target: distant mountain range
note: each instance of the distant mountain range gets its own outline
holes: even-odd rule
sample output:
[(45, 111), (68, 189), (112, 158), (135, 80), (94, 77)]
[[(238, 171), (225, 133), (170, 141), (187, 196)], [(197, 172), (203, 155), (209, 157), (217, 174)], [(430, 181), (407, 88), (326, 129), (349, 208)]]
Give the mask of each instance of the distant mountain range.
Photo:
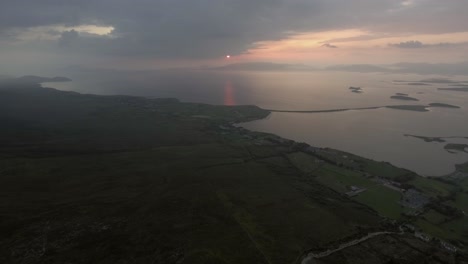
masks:
[(245, 63), (235, 63), (217, 67), (207, 68), (210, 70), (223, 70), (232, 71), (230, 70), (237, 71), (235, 70), (242, 71), (313, 71), (318, 69), (310, 66), (299, 64), (287, 64), (283, 63), (263, 62), (247, 62)]
[(31, 75), (27, 75), (15, 79), (15, 80), (23, 82), (35, 83), (54, 82), (68, 82), (73, 81), (69, 78), (65, 77), (55, 77), (49, 78), (51, 77), (44, 77)]
[(379, 65), (367, 64), (351, 64), (333, 65), (323, 68), (317, 68), (312, 66), (301, 64), (275, 63), (271, 62), (247, 62), (243, 63), (234, 63), (216, 67), (204, 68), (210, 70), (237, 71), (339, 71), (352, 72), (371, 73), (375, 72), (384, 73), (412, 73), (426, 75), (434, 74), (453, 75), (468, 75), (468, 62), (431, 64), (429, 63), (400, 63)]

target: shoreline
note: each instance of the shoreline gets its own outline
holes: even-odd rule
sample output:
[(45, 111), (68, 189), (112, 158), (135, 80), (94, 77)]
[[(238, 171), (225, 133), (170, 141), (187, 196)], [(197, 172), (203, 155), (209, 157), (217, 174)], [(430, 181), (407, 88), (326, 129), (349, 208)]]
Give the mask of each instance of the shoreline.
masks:
[[(252, 130), (246, 128), (240, 125), (246, 123), (269, 119), (273, 113), (295, 113), (302, 114), (313, 113), (311, 114), (320, 113), (328, 113), (349, 111), (356, 110), (368, 110), (384, 108), (391, 108), (387, 106), (382, 106), (380, 107), (374, 107), (352, 108), (339, 109), (319, 110), (313, 110), (309, 111), (305, 110), (282, 110), (262, 109), (270, 112), (271, 113), (262, 118), (246, 122), (242, 122), (236, 123), (236, 126), (244, 128), (250, 131), (264, 133), (268, 133), (277, 136), (286, 140), (291, 140), (295, 142), (299, 142), (298, 141), (281, 136), (271, 132), (264, 132)], [(459, 167), (468, 166), (468, 159), (466, 162), (458, 163), (454, 163), (452, 171), (444, 174), (438, 175), (423, 175), (419, 173), (415, 172), (411, 169), (394, 165), (390, 163), (393, 166), (411, 171), (420, 176), (426, 178), (443, 178), (450, 177), (459, 173), (466, 173), (456, 169)], [(342, 150), (338, 148), (326, 147), (322, 147), (335, 150), (345, 153), (351, 154), (378, 162), (389, 162), (386, 160), (376, 160), (375, 157), (366, 157), (361, 155), (355, 154), (351, 151)], [(439, 139), (448, 138), (464, 138), (468, 139), (468, 137), (460, 136), (451, 136), (447, 137), (430, 137), (433, 138), (441, 138)], [(403, 136), (408, 137), (412, 137), (422, 139), (427, 137), (411, 135), (412, 134), (403, 134)]]
[[(358, 110), (371, 110), (384, 108), (402, 110), (412, 111), (419, 112), (429, 112), (428, 108), (437, 107), (441, 107), (436, 103), (432, 103), (427, 105), (394, 105), (376, 106), (368, 107), (346, 108), (331, 109), (317, 110), (284, 110), (268, 109), (264, 109), (271, 112), (290, 113), (319, 113), (340, 112)], [(450, 107), (447, 106), (447, 108), (459, 108), (454, 106)]]
[[(95, 95), (99, 96), (109, 97), (116, 96), (134, 98), (142, 98), (152, 100), (176, 100), (180, 103), (196, 104), (229, 107), (238, 107), (253, 106), (269, 113), (258, 118), (253, 118), (249, 120), (245, 120), (234, 123), (238, 124), (262, 120), (269, 118), (272, 113), (329, 113), (350, 111), (371, 110), (386, 108), (391, 109), (419, 112), (429, 112), (428, 108), (435, 107), (439, 107), (432, 104), (438, 104), (436, 103), (431, 103), (427, 105), (398, 105), (376, 106), (367, 107), (349, 108), (330, 109), (320, 110), (286, 110), (264, 109), (256, 105), (241, 105), (229, 106), (203, 103), (189, 102), (183, 102), (176, 98), (157, 98), (153, 97), (151, 98), (142, 96), (122, 95)], [(443, 178), (452, 176), (462, 172), (457, 169), (459, 167), (468, 166), (468, 161), (454, 164), (454, 170), (446, 174), (440, 175), (430, 175), (424, 176), (409, 169), (392, 165), (393, 166), (411, 171), (425, 178)], [(348, 153), (378, 162), (388, 162), (385, 160), (375, 160), (374, 157), (370, 158), (355, 154), (351, 152), (338, 149), (330, 148), (341, 152)], [(45, 87), (39, 82), (39, 86), (44, 89), (51, 89), (59, 91), (63, 91), (59, 89), (49, 87)], [(432, 137), (435, 138), (468, 138), (468, 137)], [(418, 136), (408, 134), (404, 134), (404, 136), (409, 136), (419, 138)], [(94, 95), (92, 94), (87, 94), (77, 93), (84, 95)], [(276, 136), (282, 138), (284, 137), (274, 134)], [(291, 139), (283, 138), (290, 141)], [(292, 141), (299, 143), (295, 140)]]
[[(270, 117), (272, 113), (329, 113), (350, 111), (371, 110), (386, 108), (390, 109), (411, 111), (416, 112), (429, 112), (428, 108), (435, 107), (437, 103), (431, 103), (427, 105), (397, 105), (375, 106), (368, 107), (346, 108), (333, 109), (315, 110), (286, 110), (264, 109), (256, 105), (250, 105), (258, 108), (263, 110), (269, 112), (268, 114), (259, 118), (235, 123), (238, 124), (262, 120), (266, 119)], [(137, 98), (143, 98), (151, 100), (176, 100), (181, 103), (198, 104), (202, 104), (216, 106), (231, 107), (233, 106), (220, 105), (203, 103), (191, 102), (183, 102), (176, 98), (147, 97), (143, 96), (121, 95), (96, 95), (99, 96), (117, 96)], [(414, 172), (422, 177), (428, 178), (433, 177), (437, 178), (444, 177), (448, 177), (460, 172), (457, 170), (457, 166), (461, 166), (468, 165), (468, 161), (462, 163), (458, 163), (454, 164), (454, 170), (449, 173), (441, 175), (430, 175), (424, 176), (416, 172)], [(42, 83), (38, 83), (39, 86), (45, 89), (52, 89), (62, 91), (62, 90), (55, 88), (49, 87), (45, 87)], [(372, 157), (367, 159), (369, 159), (380, 162), (388, 162), (385, 160), (376, 160)], [(338, 149), (335, 150), (349, 153), (355, 155), (351, 152), (345, 151)], [(234, 105), (237, 106), (249, 106), (247, 105)], [(82, 94), (85, 95), (93, 95), (91, 94)], [(411, 169), (403, 168), (411, 171)], [(296, 143), (298, 141), (292, 140)], [(443, 137), (446, 138), (452, 138), (450, 137)], [(394, 165), (395, 167), (402, 168)], [(412, 134), (407, 136), (413, 136)], [(279, 137), (281, 136), (274, 134)], [(408, 134), (403, 134), (406, 136)], [(291, 140), (286, 138), (284, 139)]]

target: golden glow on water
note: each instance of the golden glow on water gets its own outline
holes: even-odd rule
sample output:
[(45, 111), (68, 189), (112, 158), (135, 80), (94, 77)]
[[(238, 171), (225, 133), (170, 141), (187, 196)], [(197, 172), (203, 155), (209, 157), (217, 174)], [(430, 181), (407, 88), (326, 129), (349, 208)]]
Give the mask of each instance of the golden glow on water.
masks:
[(234, 88), (231, 81), (227, 80), (224, 86), (224, 105), (229, 106), (236, 105), (234, 93)]

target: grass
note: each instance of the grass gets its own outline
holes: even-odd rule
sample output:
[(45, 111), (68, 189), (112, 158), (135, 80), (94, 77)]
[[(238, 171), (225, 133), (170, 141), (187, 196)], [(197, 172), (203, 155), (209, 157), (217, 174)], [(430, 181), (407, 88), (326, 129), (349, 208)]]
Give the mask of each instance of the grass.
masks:
[(427, 212), (423, 214), (424, 219), (425, 219), (432, 224), (437, 225), (443, 222), (447, 219), (447, 217), (441, 214), (436, 211), (431, 209)]
[(409, 171), (395, 167), (389, 164), (390, 163), (372, 161), (366, 160), (363, 167), (365, 171), (375, 176), (389, 179), (393, 180), (397, 180), (400, 178), (406, 179), (406, 178), (410, 177), (411, 173)]
[(468, 173), (468, 162), (466, 163), (456, 165), (457, 170), (461, 172)]
[(446, 202), (446, 204), (457, 208), (465, 212), (466, 213), (468, 213), (468, 193), (458, 192), (455, 197), (455, 201), (450, 200)]
[(421, 228), (424, 232), (436, 237), (446, 240), (461, 241), (464, 243), (468, 243), (468, 227), (467, 223), (468, 219), (465, 215), (465, 217), (456, 219), (451, 221), (440, 224), (435, 224), (423, 219), (419, 219), (416, 223), (417, 226)]
[(372, 208), (382, 216), (394, 219), (400, 219), (403, 209), (399, 202), (402, 195), (398, 192), (390, 189), (384, 186), (378, 185), (378, 183), (367, 178), (366, 178), (359, 173), (351, 171), (338, 167), (327, 164), (322, 167), (314, 173), (317, 177), (316, 180), (340, 193), (344, 193), (349, 191), (349, 186), (356, 186), (368, 189), (354, 197), (353, 199)]
[(350, 186), (357, 186), (367, 188), (376, 185), (376, 182), (366, 178), (359, 173), (348, 170), (335, 166), (328, 164), (326, 164), (313, 173), (316, 175), (316, 180), (340, 193), (344, 193), (348, 191)]
[(406, 182), (418, 176), (416, 174), (405, 169), (399, 168), (394, 166), (389, 163), (385, 162), (380, 162), (368, 159), (349, 153), (336, 150), (327, 150), (323, 151), (319, 151), (319, 155), (324, 157), (335, 162), (340, 163), (347, 167), (360, 170), (374, 176), (402, 182)]
[(467, 244), (468, 240), (468, 224), (467, 226), (468, 221), (468, 217), (465, 216), (465, 217), (457, 219), (453, 221), (448, 222), (442, 225), (444, 229), (446, 234), (450, 234), (450, 239), (460, 240)]
[(374, 186), (370, 188), (366, 191), (353, 198), (356, 199), (355, 200), (367, 205), (372, 208), (376, 211), (381, 215), (393, 219), (400, 219), (403, 212), (403, 207), (399, 203), (401, 196), (400, 192), (395, 191), (383, 186), (379, 185), (380, 186)]
[(468, 177), (460, 181), (459, 186), (461, 186), (463, 189), (463, 191), (467, 192), (468, 190)]
[(287, 156), (290, 162), (300, 170), (305, 173), (311, 173), (319, 169), (322, 164), (320, 160), (317, 159), (312, 156), (302, 152), (297, 152), (287, 155)]
[(443, 196), (448, 196), (450, 193), (454, 188), (452, 185), (435, 180), (427, 178), (422, 177), (418, 177), (408, 182), (408, 183), (416, 187), (416, 188), (433, 197), (440, 196), (445, 197)]
[(455, 203), (456, 207), (462, 210), (466, 213), (468, 213), (468, 194), (466, 193), (457, 193), (456, 197), (456, 201)]
[(447, 233), (446, 231), (445, 231), (438, 225), (433, 224), (423, 219), (419, 219), (415, 224), (424, 232), (432, 236), (438, 237), (442, 238), (447, 239), (450, 237)]
[[(177, 250), (187, 251), (185, 257), (193, 263), (238, 262), (265, 262), (265, 257), (272, 263), (290, 263), (306, 248), (323, 245), (357, 233), (356, 224), (363, 226), (378, 224), (377, 217), (362, 209), (346, 208), (355, 216), (352, 220), (341, 217), (343, 206), (339, 201), (340, 197), (326, 196), (337, 201), (334, 206), (323, 205), (295, 187), (292, 168), (290, 174), (278, 173), (271, 169), (271, 164), (252, 162), (245, 163), (236, 157), (242, 155), (242, 148), (214, 144), (185, 147), (163, 147), (150, 150), (94, 155), (88, 155), (34, 159), (18, 159), (2, 161), (4, 176), (0, 190), (3, 195), (1, 213), (6, 217), (2, 224), (2, 233), (15, 237), (26, 232), (19, 221), (39, 230), (45, 221), (49, 221), (51, 234), (58, 232), (84, 232), (88, 235), (99, 237), (99, 232), (77, 230), (73, 223), (77, 222), (81, 225), (97, 225), (110, 226), (106, 233), (122, 236), (120, 244), (112, 245), (122, 253), (112, 253), (110, 248), (101, 251), (112, 259), (134, 254), (145, 240), (151, 240), (151, 247), (140, 250), (147, 250), (168, 247), (176, 254)], [(93, 250), (93, 245), (104, 246), (108, 242), (78, 236), (72, 240), (86, 252)], [(58, 255), (74, 255), (73, 251), (66, 250), (72, 245), (65, 241), (59, 242), (52, 240), (50, 250), (56, 250)], [(243, 253), (235, 255), (230, 248), (235, 248)], [(88, 261), (99, 261), (88, 255)], [(321, 197), (319, 192), (314, 191), (315, 196)], [(158, 234), (154, 239), (148, 234)], [(141, 227), (145, 227), (145, 233), (141, 233)], [(14, 243), (26, 242), (20, 239)], [(40, 222), (35, 221), (40, 214)], [(178, 245), (184, 240), (186, 245)]]

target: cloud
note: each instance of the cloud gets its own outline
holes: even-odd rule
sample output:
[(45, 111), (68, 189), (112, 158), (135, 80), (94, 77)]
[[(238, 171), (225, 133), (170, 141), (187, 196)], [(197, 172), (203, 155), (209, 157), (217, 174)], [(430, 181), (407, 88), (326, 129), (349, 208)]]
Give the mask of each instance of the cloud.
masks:
[(68, 31), (62, 32), (59, 40), (59, 45), (63, 47), (66, 47), (71, 45), (78, 40), (79, 35), (77, 31), (75, 30), (72, 30)]
[(449, 47), (456, 46), (464, 45), (468, 44), (464, 42), (462, 43), (452, 43), (444, 42), (446, 43), (429, 44), (425, 44), (419, 41), (405, 41), (407, 42), (393, 43), (389, 43), (388, 46), (397, 48), (408, 49), (430, 48), (433, 47)]
[(422, 48), (426, 46), (421, 42), (419, 41), (405, 41), (407, 42), (402, 42), (394, 44), (390, 43), (391, 44), (387, 44), (392, 47), (401, 48), (407, 49), (408, 47), (409, 49), (416, 48)]
[[(468, 32), (465, 12), (468, 8), (468, 1), (464, 0), (441, 1), (437, 0), (417, 0), (413, 1), (391, 0), (240, 0), (199, 0), (195, 1), (183, 0), (53, 0), (0, 0), (0, 53), (3, 59), (6, 53), (12, 62), (20, 61), (11, 54), (26, 54), (25, 51), (50, 58), (49, 53), (56, 55), (57, 61), (83, 60), (90, 57), (94, 59), (116, 58), (142, 60), (188, 60), (221, 58), (227, 54), (236, 55), (243, 55), (263, 42), (280, 40), (303, 34), (332, 31), (357, 30), (364, 32), (363, 36), (356, 37), (356, 42), (377, 37), (408, 36), (408, 34), (435, 34), (451, 32)], [(332, 48), (340, 46), (338, 52), (343, 52), (354, 45), (337, 41), (344, 35), (331, 35), (325, 39), (325, 47)], [(84, 26), (106, 29), (105, 33), (85, 28)], [(19, 41), (28, 42), (27, 44), (15, 44)], [(381, 43), (385, 45), (395, 39)], [(313, 46), (319, 41), (313, 39)], [(400, 42), (394, 45), (405, 45)]]
[(69, 1), (51, 0), (40, 1), (34, 0), (3, 0), (0, 12), (0, 36), (14, 30), (26, 30), (33, 27), (59, 25), (74, 27), (86, 24), (114, 27), (111, 39), (80, 35), (75, 41), (68, 52), (80, 52), (119, 56), (135, 56), (161, 58), (212, 58), (229, 54), (237, 55), (243, 53), (260, 41), (276, 40), (285, 38), (296, 33), (344, 28), (366, 27), (385, 16), (385, 12), (399, 7), (401, 2), (393, 0), (358, 0), (354, 1), (342, 0), (223, 0), (216, 1), (210, 0), (189, 1), (181, 0), (137, 0), (133, 1), (123, 0), (73, 0)]
[(333, 48), (338, 48), (338, 46), (333, 45), (329, 43), (326, 43), (322, 45), (322, 47)]
[(325, 68), (325, 70), (330, 71), (337, 71), (356, 72), (368, 73), (377, 72), (389, 72), (390, 68), (383, 66), (374, 65), (366, 64), (352, 64), (348, 65), (335, 65)]

